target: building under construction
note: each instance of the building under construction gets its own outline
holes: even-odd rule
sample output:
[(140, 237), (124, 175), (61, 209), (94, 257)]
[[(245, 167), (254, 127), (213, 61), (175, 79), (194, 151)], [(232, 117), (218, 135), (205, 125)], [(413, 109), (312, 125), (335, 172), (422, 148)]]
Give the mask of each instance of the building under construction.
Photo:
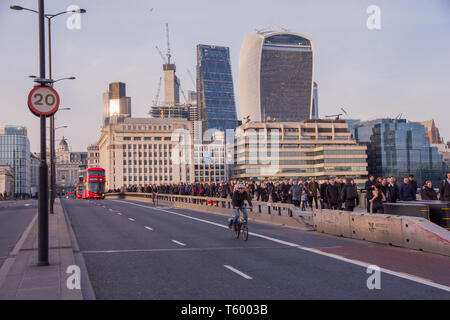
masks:
[[(171, 59), (172, 57), (170, 49), (169, 32), (168, 24), (166, 24), (167, 48), (167, 52), (165, 56), (157, 46), (156, 48), (163, 61), (164, 85), (164, 101), (160, 102), (159, 99), (161, 89), (162, 79), (161, 77), (160, 79), (156, 96), (149, 113), (152, 118), (182, 118), (192, 120), (197, 120), (195, 119), (191, 119), (191, 113), (196, 115), (196, 111), (193, 110), (193, 103), (190, 103), (192, 99), (190, 94), (189, 100), (185, 95), (181, 87), (179, 79), (176, 74), (176, 66)], [(180, 90), (184, 97), (185, 103), (180, 103)]]

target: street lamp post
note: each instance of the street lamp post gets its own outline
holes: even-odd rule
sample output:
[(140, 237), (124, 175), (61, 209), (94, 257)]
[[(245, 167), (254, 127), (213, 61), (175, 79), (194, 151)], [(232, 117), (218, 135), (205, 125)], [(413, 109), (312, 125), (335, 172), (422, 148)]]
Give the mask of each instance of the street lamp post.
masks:
[[(41, 114), (40, 119), (41, 143), (40, 147), (41, 151), (41, 159), (39, 167), (39, 180), (38, 219), (38, 266), (45, 266), (49, 264), (48, 255), (48, 243), (49, 241), (48, 230), (48, 166), (46, 160), (46, 117)], [(44, 9), (44, 0), (39, 0), (39, 48), (40, 54), (39, 58), (40, 64), (40, 78), (45, 79), (45, 48)]]
[[(49, 264), (48, 257), (48, 209), (49, 202), (48, 191), (48, 166), (46, 160), (46, 116), (40, 115), (40, 127), (41, 143), (40, 141), (41, 156), (39, 168), (39, 189), (38, 212), (38, 266), (45, 266)], [(51, 67), (50, 20), (59, 15), (70, 12), (75, 13), (85, 13), (86, 9), (81, 9), (61, 12), (53, 15), (50, 14), (46, 15), (44, 8), (44, 0), (38, 0), (38, 11), (15, 5), (9, 7), (14, 10), (24, 10), (36, 13), (38, 14), (39, 44), (39, 56), (40, 78), (34, 81), (45, 85), (52, 84), (57, 81), (51, 80)], [(45, 18), (48, 18), (49, 44), (49, 68), (50, 74), (49, 79), (45, 79)], [(54, 119), (53, 116), (50, 122), (53, 129), (54, 127)], [(52, 137), (51, 141), (54, 140), (54, 130), (50, 130)], [(50, 202), (53, 212), (53, 197)], [(55, 159), (51, 158), (52, 163)]]

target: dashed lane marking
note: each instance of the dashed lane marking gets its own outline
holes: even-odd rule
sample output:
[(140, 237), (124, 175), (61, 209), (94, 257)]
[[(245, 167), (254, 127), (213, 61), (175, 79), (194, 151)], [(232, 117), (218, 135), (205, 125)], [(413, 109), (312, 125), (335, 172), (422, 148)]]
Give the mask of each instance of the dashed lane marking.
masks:
[(176, 240), (173, 240), (171, 241), (177, 244), (182, 246), (186, 246), (187, 245), (183, 243)]
[[(301, 246), (297, 244), (267, 236), (251, 232), (249, 232), (249, 236), (250, 235), (268, 240), (291, 247), (299, 248), (300, 250), (309, 252), (328, 257), (333, 259), (345, 262), (365, 268), (367, 268), (373, 264), (366, 263), (357, 261), (343, 257), (337, 255), (324, 252), (320, 250), (308, 247)], [(380, 269), (381, 272), (404, 279), (439, 289), (450, 292), (450, 287), (448, 286), (424, 280), (417, 276), (410, 276), (405, 274), (401, 272), (397, 272), (389, 269), (381, 268)], [(125, 203), (129, 205), (133, 205), (149, 209), (157, 210), (193, 220), (217, 226), (225, 229), (229, 229), (227, 225), (221, 224), (206, 220), (194, 217), (171, 211), (148, 206), (143, 205), (131, 202), (120, 200), (111, 200), (113, 201)]]
[(244, 278), (249, 280), (253, 279), (252, 277), (232, 267), (228, 265), (224, 265), (224, 267), (239, 275)]

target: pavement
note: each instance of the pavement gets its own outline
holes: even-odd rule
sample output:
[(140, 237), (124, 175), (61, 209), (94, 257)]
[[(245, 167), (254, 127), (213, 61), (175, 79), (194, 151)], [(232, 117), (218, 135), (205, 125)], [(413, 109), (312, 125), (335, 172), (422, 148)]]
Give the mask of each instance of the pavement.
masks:
[[(0, 300), (82, 300), (81, 290), (77, 289), (70, 290), (67, 285), (67, 280), (70, 275), (66, 273), (68, 267), (75, 265), (74, 253), (72, 247), (70, 234), (59, 199), (55, 201), (55, 214), (49, 215), (49, 266), (37, 266), (37, 234), (37, 218), (33, 219), (23, 234), (13, 250), (9, 253), (0, 270)], [(13, 208), (8, 208), (8, 214), (17, 214)], [(31, 209), (36, 214), (36, 201)]]
[[(96, 299), (183, 299), (230, 300), (253, 299), (259, 300), (350, 299), (433, 299), (450, 299), (450, 258), (443, 256), (338, 237), (255, 222), (249, 222), (250, 240), (234, 239), (233, 233), (226, 227), (226, 217), (180, 208), (156, 207), (144, 202), (125, 200), (61, 200), (76, 237), (79, 253), (83, 258)], [(381, 268), (380, 289), (368, 290), (368, 268), (372, 264)]]

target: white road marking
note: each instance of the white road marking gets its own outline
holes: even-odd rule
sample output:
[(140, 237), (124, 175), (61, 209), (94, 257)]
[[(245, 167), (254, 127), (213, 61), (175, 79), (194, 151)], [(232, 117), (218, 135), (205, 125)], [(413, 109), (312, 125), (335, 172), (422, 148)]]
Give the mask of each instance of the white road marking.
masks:
[(182, 246), (186, 246), (187, 245), (176, 240), (173, 240), (171, 241)]
[(110, 208), (109, 211), (114, 211), (114, 210)]
[(146, 226), (145, 226), (146, 229), (152, 231), (154, 230), (150, 227)]
[[(312, 248), (303, 246), (290, 242), (259, 234), (251, 232), (249, 232), (249, 236), (250, 235), (261, 238), (281, 244), (291, 247), (297, 248), (301, 250), (313, 253), (324, 256), (341, 261), (367, 268), (373, 264), (366, 263), (359, 261), (350, 259), (337, 255), (328, 253)], [(428, 281), (416, 276), (412, 276), (408, 275), (388, 269), (380, 268), (380, 271), (400, 278), (408, 280), (439, 289), (450, 292), (450, 287), (448, 286), (439, 284), (434, 282)], [(197, 218), (171, 211), (148, 206), (138, 204), (121, 200), (111, 200), (114, 201), (121, 202), (150, 209), (161, 211), (175, 215), (202, 222), (220, 227), (228, 230), (228, 226), (221, 224), (198, 218)]]
[(122, 213), (118, 212), (117, 213), (118, 215), (122, 215)]
[(27, 207), (32, 205), (31, 204), (26, 204), (23, 206)]
[(136, 220), (132, 218), (128, 218), (129, 219), (127, 220), (134, 221)]
[(242, 272), (228, 265), (224, 265), (224, 267), (241, 276), (246, 279), (250, 280), (253, 279), (253, 278)]

